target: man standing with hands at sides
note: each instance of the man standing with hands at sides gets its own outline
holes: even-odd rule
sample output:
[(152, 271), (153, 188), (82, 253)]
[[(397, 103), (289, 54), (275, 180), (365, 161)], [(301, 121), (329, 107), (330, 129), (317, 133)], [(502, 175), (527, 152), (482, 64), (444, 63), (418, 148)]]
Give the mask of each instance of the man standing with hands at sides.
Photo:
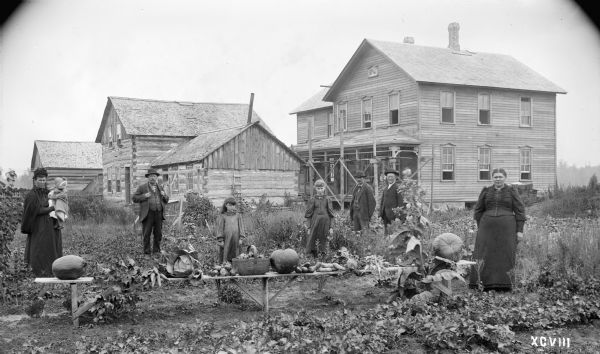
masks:
[(399, 176), (399, 172), (389, 169), (385, 171), (387, 187), (384, 187), (382, 194), (380, 206), (380, 211), (379, 215), (382, 219), (384, 224), (384, 234), (388, 236), (388, 226), (396, 219), (393, 209), (403, 205), (403, 196), (398, 191), (397, 179)]
[[(137, 189), (132, 198), (134, 203), (140, 203), (139, 218), (143, 226), (143, 245), (145, 254), (156, 253), (160, 253), (160, 245), (162, 237), (162, 222), (164, 219), (164, 210), (169, 198), (162, 187), (157, 182), (159, 175), (156, 169), (150, 168), (146, 174), (147, 182), (140, 185)], [(150, 243), (150, 236), (153, 232), (154, 238), (152, 249)]]
[(353, 226), (353, 231), (360, 231), (363, 236), (369, 228), (369, 222), (374, 212), (376, 204), (373, 189), (365, 181), (366, 176), (364, 172), (360, 171), (355, 175), (357, 183), (352, 193), (352, 199), (350, 205), (350, 216)]

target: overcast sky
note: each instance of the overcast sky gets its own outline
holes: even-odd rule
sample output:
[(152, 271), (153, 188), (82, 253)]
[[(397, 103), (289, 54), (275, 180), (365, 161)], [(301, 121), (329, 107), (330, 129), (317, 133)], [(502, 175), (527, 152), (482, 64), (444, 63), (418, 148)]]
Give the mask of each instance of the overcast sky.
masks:
[(448, 47), (448, 23), (460, 22), (460, 49), (511, 55), (566, 90), (568, 94), (557, 97), (558, 158), (579, 166), (600, 164), (600, 34), (576, 4), (567, 0), (485, 0), (401, 1), (397, 0), (341, 1), (307, 0), (299, 1), (263, 0), (195, 1), (35, 0), (21, 7), (0, 30), (0, 167), (20, 170), (30, 167), (34, 140), (94, 141), (108, 96), (203, 102), (247, 103), (251, 92), (255, 93), (254, 109), (287, 145), (296, 143), (295, 117), (287, 114), (320, 89), (319, 85), (332, 83), (364, 38), (401, 42), (405, 36), (413, 36), (417, 45)]

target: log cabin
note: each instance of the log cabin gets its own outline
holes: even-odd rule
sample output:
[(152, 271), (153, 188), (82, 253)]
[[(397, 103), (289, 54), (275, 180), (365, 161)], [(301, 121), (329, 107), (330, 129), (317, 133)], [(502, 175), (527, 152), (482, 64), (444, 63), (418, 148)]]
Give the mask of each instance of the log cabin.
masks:
[(35, 140), (34, 145), (31, 163), (31, 171), (43, 166), (48, 172), (48, 186), (53, 188), (53, 179), (59, 176), (68, 180), (68, 191), (79, 192), (86, 190), (86, 192), (96, 194), (100, 191), (89, 188), (89, 186), (102, 179), (102, 145), (92, 142), (49, 141), (43, 140)]
[(269, 128), (253, 110), (249, 119), (250, 104), (201, 103), (118, 97), (110, 96), (108, 100), (96, 139), (102, 146), (102, 162), (104, 174), (104, 197), (109, 200), (131, 203), (131, 196), (139, 184), (145, 181), (145, 175), (150, 166), (159, 169), (161, 182), (172, 199), (182, 198), (188, 190), (208, 196), (217, 205), (228, 196), (234, 195), (241, 198), (259, 197), (264, 194), (275, 202), (282, 201), (285, 194), (297, 195), (298, 175), (301, 159), (273, 135)]
[(242, 126), (208, 131), (181, 145), (153, 161), (152, 166), (163, 171), (163, 179), (166, 190), (172, 197), (180, 197), (191, 190), (206, 196), (216, 205), (220, 205), (225, 198), (232, 196), (249, 200), (256, 200), (264, 196), (270, 201), (282, 205), (285, 198), (298, 195), (298, 175), (302, 159), (258, 122)]
[[(292, 148), (305, 160), (312, 159), (315, 169), (312, 176), (325, 175), (332, 192), (343, 197), (355, 185), (350, 173), (363, 170), (375, 185), (375, 169), (381, 182), (381, 172), (389, 167), (398, 170), (410, 167), (431, 203), (461, 207), (472, 205), (483, 187), (491, 184), (491, 170), (500, 166), (508, 172), (508, 183), (531, 184), (537, 191), (554, 188), (556, 181), (556, 95), (567, 92), (511, 56), (459, 49), (459, 24), (453, 23), (448, 26), (449, 42), (448, 49), (416, 45), (412, 37), (408, 37), (401, 43), (364, 39), (334, 82), (291, 112), (297, 119), (297, 145)], [(300, 174), (300, 193), (304, 192), (311, 177), (310, 168), (304, 167)], [(348, 168), (341, 167), (342, 161)]]

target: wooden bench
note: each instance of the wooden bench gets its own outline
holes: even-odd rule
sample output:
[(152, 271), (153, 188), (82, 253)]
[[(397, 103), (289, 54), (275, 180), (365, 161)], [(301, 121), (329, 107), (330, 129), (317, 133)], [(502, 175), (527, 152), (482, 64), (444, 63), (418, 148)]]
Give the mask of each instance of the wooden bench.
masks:
[(74, 327), (79, 327), (79, 316), (85, 311), (77, 311), (81, 309), (78, 306), (78, 291), (77, 286), (81, 283), (89, 283), (93, 282), (94, 278), (92, 277), (82, 277), (72, 280), (63, 280), (56, 278), (35, 278), (34, 283), (51, 284), (70, 284), (71, 288), (71, 304), (72, 320)]
[[(345, 273), (344, 271), (335, 271), (333, 272), (296, 273), (282, 274), (274, 272), (268, 272), (262, 275), (251, 275), (243, 276), (239, 275), (235, 276), (209, 276), (203, 275), (201, 280), (215, 280), (219, 289), (221, 280), (227, 280), (233, 283), (245, 294), (256, 303), (263, 308), (264, 313), (269, 311), (269, 303), (271, 302), (296, 279), (301, 276), (304, 277), (311, 277), (315, 278), (327, 276), (341, 275)], [(261, 280), (262, 286), (260, 298), (254, 295), (241, 284), (237, 281), (241, 279)], [(284, 286), (271, 296), (269, 296), (269, 280), (278, 278), (288, 278), (288, 279)], [(189, 278), (166, 278), (170, 281), (183, 281)], [(323, 287), (320, 283), (319, 290)]]

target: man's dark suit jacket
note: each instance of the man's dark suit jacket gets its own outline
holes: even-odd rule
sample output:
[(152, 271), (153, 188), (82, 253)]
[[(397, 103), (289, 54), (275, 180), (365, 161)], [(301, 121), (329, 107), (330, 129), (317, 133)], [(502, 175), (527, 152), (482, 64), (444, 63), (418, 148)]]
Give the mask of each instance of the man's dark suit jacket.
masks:
[(391, 187), (385, 187), (383, 191), (380, 206), (380, 216), (385, 223), (391, 223), (396, 217), (392, 209), (403, 205), (403, 199), (402, 195), (398, 193), (398, 184), (394, 183)]
[[(137, 187), (136, 191), (132, 197), (133, 203), (140, 203), (140, 208), (139, 212), (140, 222), (144, 220), (147, 217), (149, 209), (149, 203), (148, 198), (144, 196), (146, 193), (150, 192), (150, 187), (148, 182), (146, 182)], [(163, 211), (163, 221), (164, 219), (164, 212), (166, 204), (168, 203), (169, 198), (166, 194), (165, 196), (160, 198)], [(159, 193), (165, 190), (161, 186), (157, 184), (158, 192)]]
[(358, 213), (360, 219), (368, 221), (372, 216), (375, 209), (376, 203), (373, 190), (371, 186), (366, 183), (363, 183), (362, 188), (359, 189), (358, 185), (355, 186), (353, 192), (353, 197), (350, 204), (350, 217), (352, 220), (355, 210), (354, 206), (355, 204), (359, 206)]

